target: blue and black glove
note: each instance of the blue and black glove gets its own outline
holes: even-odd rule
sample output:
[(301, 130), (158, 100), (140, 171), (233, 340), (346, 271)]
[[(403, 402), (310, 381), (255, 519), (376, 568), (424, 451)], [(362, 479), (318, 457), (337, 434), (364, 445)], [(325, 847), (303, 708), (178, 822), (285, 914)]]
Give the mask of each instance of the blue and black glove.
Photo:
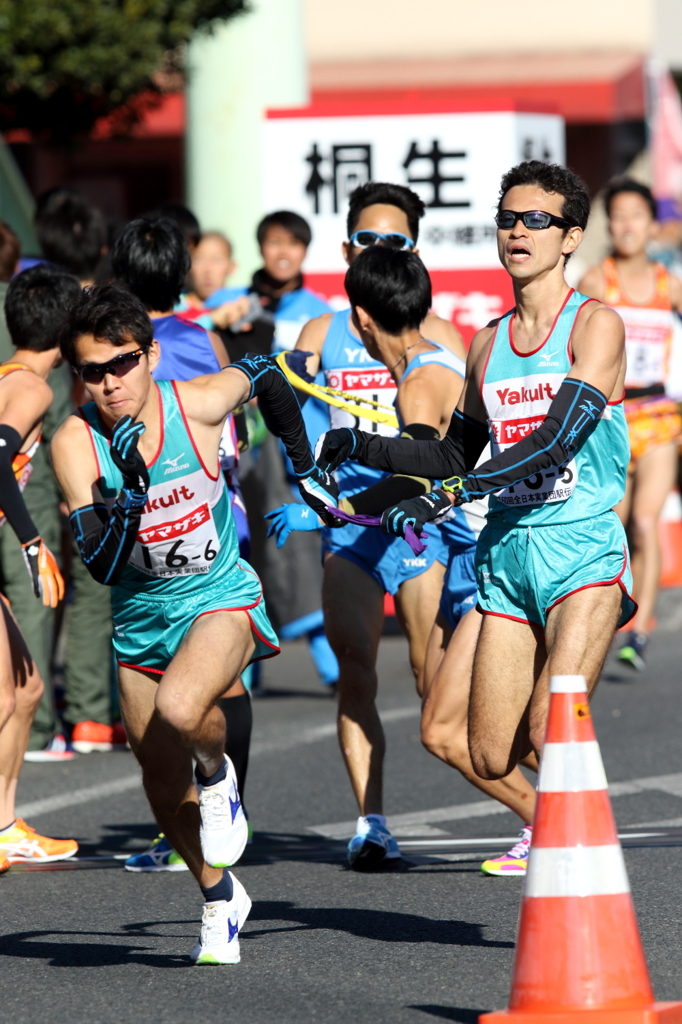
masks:
[(270, 521), (267, 532), (268, 537), (275, 536), (277, 548), (281, 548), (292, 531), (311, 531), (320, 529), (321, 525), (320, 519), (313, 510), (306, 505), (291, 503), (285, 503), (263, 517)]
[(123, 492), (126, 499), (143, 505), (150, 485), (149, 474), (143, 458), (138, 449), (139, 439), (146, 429), (144, 423), (135, 423), (130, 416), (126, 415), (117, 422), (112, 431), (110, 452), (112, 460), (123, 476)]
[(424, 526), (430, 522), (442, 521), (453, 508), (449, 499), (442, 491), (437, 490), (428, 494), (404, 500), (398, 504), (384, 511), (381, 518), (381, 526), (382, 532), (390, 536), (396, 536), (404, 538), (406, 529), (409, 523), (417, 536), (421, 536)]

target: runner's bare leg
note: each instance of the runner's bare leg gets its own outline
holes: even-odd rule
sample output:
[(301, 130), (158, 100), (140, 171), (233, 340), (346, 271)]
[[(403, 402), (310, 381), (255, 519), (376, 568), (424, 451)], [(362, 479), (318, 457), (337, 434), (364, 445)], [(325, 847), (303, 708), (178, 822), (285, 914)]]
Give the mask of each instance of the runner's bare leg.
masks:
[[(474, 773), (469, 752), (467, 731), (468, 709), (474, 655), (483, 617), (476, 609), (472, 609), (461, 620), (451, 638), (440, 664), (428, 686), (423, 702), (421, 731), (422, 741), (427, 750), (460, 772), (469, 782), (513, 811), (527, 824), (531, 824), (535, 803), (535, 790), (517, 766), (507, 777), (496, 780), (484, 780)], [(426, 665), (432, 664), (435, 658), (432, 648), (438, 641), (438, 624), (430, 640), (430, 655)]]
[(221, 611), (195, 619), (174, 659), (161, 679), (151, 673), (119, 667), (120, 701), (122, 715), (131, 747), (142, 768), (142, 779), (151, 807), (162, 830), (204, 888), (215, 885), (223, 876), (222, 869), (211, 868), (203, 861), (199, 837), (200, 817), (192, 767), (193, 756), (202, 762), (205, 775), (215, 772), (222, 762), (225, 738), (225, 719), (216, 701), (242, 673), (255, 648), (248, 616), (243, 612)]

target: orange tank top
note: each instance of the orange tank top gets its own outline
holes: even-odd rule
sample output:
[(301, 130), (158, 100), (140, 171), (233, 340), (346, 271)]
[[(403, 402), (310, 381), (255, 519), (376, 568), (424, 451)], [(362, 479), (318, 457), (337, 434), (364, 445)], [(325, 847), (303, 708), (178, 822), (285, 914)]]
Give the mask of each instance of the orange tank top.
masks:
[(605, 304), (614, 309), (622, 318), (625, 326), (627, 365), (625, 388), (647, 388), (664, 385), (667, 377), (673, 331), (673, 317), (668, 272), (663, 264), (653, 263), (655, 274), (655, 291), (652, 300), (645, 304), (635, 303), (626, 296), (619, 279), (615, 261), (609, 257), (601, 263), (606, 286)]
[[(40, 434), (26, 452), (18, 452), (12, 462), (12, 468), (20, 489), (23, 493), (32, 471), (31, 461), (39, 447), (41, 436)], [(8, 363), (0, 365), (0, 381), (11, 373), (20, 370), (34, 372), (30, 366), (18, 363)], [(4, 524), (5, 518), (0, 510), (0, 527)]]

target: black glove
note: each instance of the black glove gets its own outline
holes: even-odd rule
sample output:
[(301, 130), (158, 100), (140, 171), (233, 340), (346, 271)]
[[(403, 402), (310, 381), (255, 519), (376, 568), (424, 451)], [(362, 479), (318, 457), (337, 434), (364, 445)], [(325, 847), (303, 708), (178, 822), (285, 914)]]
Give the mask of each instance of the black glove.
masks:
[(424, 527), (427, 523), (443, 519), (452, 508), (449, 497), (441, 491), (437, 490), (428, 494), (405, 500), (383, 512), (381, 519), (381, 526), (382, 532), (390, 536), (398, 536), (404, 538), (407, 525), (411, 524), (416, 535), (420, 537)]
[(144, 423), (135, 423), (130, 416), (126, 415), (117, 422), (112, 432), (110, 453), (112, 460), (123, 476), (124, 490), (134, 496), (145, 496), (150, 484), (148, 471), (143, 458), (137, 448), (139, 439), (146, 429)]
[(295, 349), (287, 352), (285, 358), (287, 365), (298, 377), (311, 384), (315, 382), (315, 377), (308, 373), (306, 364), (308, 359), (313, 353)]
[(338, 525), (327, 510), (328, 506), (337, 506), (338, 502), (339, 489), (335, 479), (315, 466), (310, 474), (298, 479), (298, 485), (301, 495), (308, 506), (313, 509), (326, 525)]
[(328, 473), (334, 472), (344, 461), (357, 458), (362, 450), (363, 432), (354, 428), (343, 427), (329, 430), (319, 438), (315, 451), (316, 461), (321, 470)]

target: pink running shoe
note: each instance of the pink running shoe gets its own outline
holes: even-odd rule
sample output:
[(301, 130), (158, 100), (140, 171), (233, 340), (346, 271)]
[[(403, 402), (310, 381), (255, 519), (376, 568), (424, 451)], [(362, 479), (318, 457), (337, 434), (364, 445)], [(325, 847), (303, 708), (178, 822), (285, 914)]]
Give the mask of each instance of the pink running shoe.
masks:
[(528, 862), (528, 857), (532, 836), (532, 825), (522, 827), (519, 840), (507, 853), (497, 858), (486, 860), (481, 866), (482, 872), (489, 875), (500, 876), (525, 876)]

